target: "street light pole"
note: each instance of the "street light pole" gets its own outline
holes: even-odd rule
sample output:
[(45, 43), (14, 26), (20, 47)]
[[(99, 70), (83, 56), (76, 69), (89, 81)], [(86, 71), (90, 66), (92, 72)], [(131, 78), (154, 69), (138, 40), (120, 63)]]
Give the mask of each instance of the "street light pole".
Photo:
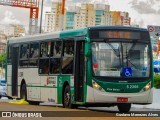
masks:
[(42, 0), (41, 3), (41, 12), (40, 25), (40, 29), (39, 33), (42, 33), (42, 25), (43, 13), (43, 2), (45, 1)]

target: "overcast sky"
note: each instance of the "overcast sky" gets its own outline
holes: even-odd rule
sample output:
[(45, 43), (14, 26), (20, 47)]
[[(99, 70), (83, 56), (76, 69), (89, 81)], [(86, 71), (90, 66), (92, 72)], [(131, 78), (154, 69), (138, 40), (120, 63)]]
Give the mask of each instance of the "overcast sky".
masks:
[[(80, 3), (100, 3), (104, 4), (105, 3), (110, 5), (110, 10), (113, 11), (122, 11), (129, 12), (129, 14), (131, 18), (131, 22), (133, 22), (137, 24), (141, 27), (147, 28), (147, 25), (155, 25), (160, 26), (160, 0), (107, 0), (109, 1), (105, 0), (66, 0), (66, 6), (71, 5), (80, 5)], [(25, 26), (26, 27), (28, 27), (29, 23), (29, 9), (23, 8), (17, 8), (8, 6), (4, 6), (0, 5), (0, 26), (2, 26), (7, 25), (12, 23), (17, 24), (21, 24)], [(49, 11), (50, 11), (51, 3), (51, 1), (59, 1), (57, 0), (44, 0), (44, 12)], [(43, 24), (44, 22), (44, 17), (43, 18)], [(44, 14), (42, 15), (44, 16)]]

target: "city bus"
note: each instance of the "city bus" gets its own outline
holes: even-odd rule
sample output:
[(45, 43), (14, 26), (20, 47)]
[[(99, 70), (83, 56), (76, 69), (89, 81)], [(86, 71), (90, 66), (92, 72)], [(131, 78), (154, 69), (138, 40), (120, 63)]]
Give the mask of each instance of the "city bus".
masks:
[(89, 107), (96, 106), (101, 106), (105, 107), (117, 106), (120, 112), (129, 112), (132, 104), (148, 104), (152, 103), (153, 91), (153, 74), (152, 51), (150, 37), (147, 29), (131, 27), (117, 26), (94, 26), (74, 30), (70, 30), (51, 33), (47, 33), (22, 37), (9, 39), (7, 47), (7, 66), (6, 70), (7, 86), (7, 90), (8, 96), (24, 99), (31, 104), (47, 103), (54, 104), (63, 105), (64, 108), (76, 108), (79, 106), (85, 106)]

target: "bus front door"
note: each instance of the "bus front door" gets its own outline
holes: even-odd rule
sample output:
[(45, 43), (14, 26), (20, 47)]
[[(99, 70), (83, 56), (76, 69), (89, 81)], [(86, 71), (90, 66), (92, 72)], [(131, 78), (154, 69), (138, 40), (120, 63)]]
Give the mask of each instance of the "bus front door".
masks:
[(19, 51), (19, 47), (13, 47), (12, 56), (12, 96), (17, 96), (18, 94), (18, 59)]
[(83, 102), (84, 98), (83, 99), (84, 93), (84, 84), (83, 86), (84, 82), (84, 42), (80, 41), (77, 41), (76, 44), (76, 49), (75, 64), (75, 101), (82, 102)]

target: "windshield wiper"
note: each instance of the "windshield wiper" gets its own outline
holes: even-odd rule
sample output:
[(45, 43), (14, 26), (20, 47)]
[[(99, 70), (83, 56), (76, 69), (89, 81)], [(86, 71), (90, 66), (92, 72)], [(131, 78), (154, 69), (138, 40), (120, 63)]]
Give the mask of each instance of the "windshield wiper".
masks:
[(108, 44), (116, 56), (118, 57), (120, 66), (122, 66), (120, 55), (120, 52), (118, 48), (118, 52), (113, 46), (113, 45), (106, 41), (106, 39), (104, 39), (105, 43)]
[(131, 50), (135, 49), (134, 48), (137, 43), (136, 40), (132, 45), (128, 51), (128, 54), (126, 54), (127, 59), (129, 55), (131, 51)]
[[(127, 64), (128, 64), (128, 62), (137, 69), (139, 68), (129, 60), (127, 60)], [(127, 66), (128, 66), (129, 65), (127, 65)]]
[(117, 53), (117, 50), (113, 47), (114, 46), (105, 40), (107, 39), (104, 39), (104, 42), (109, 45), (115, 54), (116, 56), (120, 58), (120, 53), (119, 48)]
[(130, 52), (133, 50), (137, 43), (135, 42), (134, 42), (128, 51), (127, 53), (127, 47), (126, 50), (126, 54), (127, 66), (128, 68), (128, 62), (137, 69), (139, 68), (129, 60), (131, 59), (128, 59), (129, 57)]

